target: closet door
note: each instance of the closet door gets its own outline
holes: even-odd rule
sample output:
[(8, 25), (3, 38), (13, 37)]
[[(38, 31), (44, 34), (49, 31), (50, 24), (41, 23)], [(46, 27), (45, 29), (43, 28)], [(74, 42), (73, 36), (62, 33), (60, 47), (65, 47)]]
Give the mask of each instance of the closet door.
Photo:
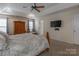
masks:
[(14, 34), (21, 34), (26, 32), (25, 27), (25, 22), (21, 21), (14, 21)]
[(73, 24), (74, 22), (74, 27), (72, 28), (74, 28), (73, 32), (74, 36), (73, 35), (74, 39), (74, 43), (76, 44), (79, 44), (79, 15), (75, 15), (74, 18)]

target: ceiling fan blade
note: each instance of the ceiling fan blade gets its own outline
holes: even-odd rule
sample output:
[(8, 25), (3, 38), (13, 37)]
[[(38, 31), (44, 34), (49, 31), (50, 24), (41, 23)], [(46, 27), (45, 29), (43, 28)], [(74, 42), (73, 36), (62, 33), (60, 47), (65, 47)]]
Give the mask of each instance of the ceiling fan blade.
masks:
[(46, 6), (36, 6), (36, 8), (44, 8)]
[(33, 8), (37, 11), (39, 12), (41, 11), (36, 8)]

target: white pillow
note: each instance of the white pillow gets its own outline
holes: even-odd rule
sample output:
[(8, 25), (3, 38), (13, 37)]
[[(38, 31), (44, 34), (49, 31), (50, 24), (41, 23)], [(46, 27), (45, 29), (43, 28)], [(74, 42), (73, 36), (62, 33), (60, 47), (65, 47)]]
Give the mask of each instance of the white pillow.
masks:
[[(6, 45), (5, 39), (1, 38), (0, 39), (0, 50), (1, 50), (5, 49)], [(0, 35), (0, 37), (1, 37), (1, 36)]]
[(9, 37), (8, 34), (4, 33), (6, 32), (1, 32), (0, 30), (0, 50), (1, 50), (5, 49), (8, 44)]
[(9, 39), (9, 35), (7, 33), (0, 31), (0, 35), (2, 35), (5, 39)]

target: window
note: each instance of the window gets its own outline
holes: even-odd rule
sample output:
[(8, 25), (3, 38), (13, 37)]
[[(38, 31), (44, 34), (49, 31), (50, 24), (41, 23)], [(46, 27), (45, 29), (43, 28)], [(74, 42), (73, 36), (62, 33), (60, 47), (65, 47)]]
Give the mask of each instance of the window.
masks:
[(0, 18), (0, 31), (6, 32), (7, 34), (7, 19), (5, 18)]
[(30, 32), (34, 32), (35, 30), (35, 23), (33, 19), (31, 20), (29, 20), (29, 30)]

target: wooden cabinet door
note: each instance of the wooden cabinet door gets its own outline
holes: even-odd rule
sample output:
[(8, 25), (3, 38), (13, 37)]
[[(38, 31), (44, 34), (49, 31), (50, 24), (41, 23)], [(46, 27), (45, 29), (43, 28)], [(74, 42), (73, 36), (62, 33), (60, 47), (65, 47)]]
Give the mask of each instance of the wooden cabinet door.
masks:
[(25, 22), (21, 21), (14, 21), (14, 34), (21, 34), (26, 32), (25, 27)]

